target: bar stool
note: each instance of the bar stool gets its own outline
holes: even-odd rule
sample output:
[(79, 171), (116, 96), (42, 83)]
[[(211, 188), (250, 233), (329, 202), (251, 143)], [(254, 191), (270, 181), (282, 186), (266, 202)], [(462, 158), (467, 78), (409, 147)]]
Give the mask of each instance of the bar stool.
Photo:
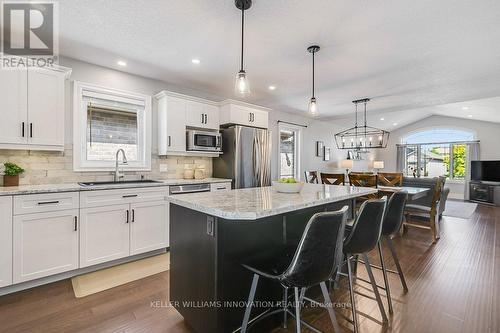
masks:
[[(393, 273), (398, 274), (405, 293), (409, 291), (406, 282), (391, 236), (397, 233), (401, 228), (403, 221), (405, 207), (408, 196), (407, 191), (400, 191), (394, 193), (390, 198), (387, 205), (386, 214), (382, 226), (382, 236), (377, 245), (380, 258), (381, 266), (374, 265), (370, 265), (371, 267), (382, 270), (383, 274), (384, 282), (385, 287), (377, 286), (386, 292), (389, 310), (389, 313), (393, 314), (393, 307), (389, 282), (388, 283), (387, 273)], [(390, 250), (392, 257), (397, 269), (397, 271), (390, 270), (386, 268), (384, 258), (382, 251), (382, 243), (383, 239), (386, 242)], [(371, 282), (358, 277), (356, 279), (369, 283)]]
[[(358, 333), (358, 326), (353, 286), (352, 267), (351, 261), (358, 256), (362, 256), (381, 314), (383, 323), (387, 323), (388, 321), (381, 298), (370, 264), (367, 253), (376, 247), (380, 239), (387, 200), (385, 196), (381, 199), (373, 199), (365, 201), (361, 206), (357, 218), (347, 232), (349, 234), (344, 241), (343, 250), (346, 259), (347, 267), (347, 273), (351, 303), (352, 313), (352, 323), (354, 327), (354, 332)], [(338, 274), (346, 276), (339, 272)]]
[[(259, 279), (261, 277), (273, 280), (281, 284), (284, 289), (284, 301), (283, 308), (273, 311), (257, 318), (251, 324), (271, 315), (282, 312), (284, 316), (284, 327), (286, 327), (286, 315), (289, 314), (295, 317), (297, 333), (301, 331), (301, 324), (316, 332), (320, 331), (300, 319), (300, 304), (306, 288), (319, 284), (335, 333), (340, 331), (325, 282), (330, 280), (342, 259), (342, 242), (344, 234), (348, 209), (346, 205), (340, 211), (316, 213), (309, 219), (295, 253), (291, 259), (285, 255), (276, 255), (266, 256), (242, 265), (253, 273), (253, 278), (241, 328), (241, 333), (246, 333), (249, 325), (251, 311)], [(295, 300), (295, 314), (288, 309), (287, 290), (293, 287)]]

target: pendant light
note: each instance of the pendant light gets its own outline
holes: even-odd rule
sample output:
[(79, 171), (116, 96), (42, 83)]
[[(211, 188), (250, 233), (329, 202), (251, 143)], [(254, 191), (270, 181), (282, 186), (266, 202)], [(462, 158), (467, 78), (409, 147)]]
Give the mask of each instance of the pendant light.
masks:
[(315, 96), (315, 53), (319, 51), (320, 47), (316, 45), (312, 45), (307, 48), (308, 52), (312, 53), (312, 96), (309, 102), (309, 104), (308, 109), (311, 115), (317, 115), (318, 113), (318, 109), (317, 102)]
[(235, 5), (241, 12), (241, 62), (240, 71), (237, 73), (235, 85), (235, 92), (240, 95), (244, 96), (250, 94), (250, 89), (248, 80), (247, 75), (244, 69), (244, 12), (252, 6), (252, 0), (235, 0)]
[[(336, 144), (339, 149), (349, 149), (361, 152), (365, 152), (369, 149), (376, 148), (386, 148), (388, 143), (389, 136), (389, 132), (378, 128), (367, 126), (367, 103), (371, 100), (368, 98), (351, 101), (355, 104), (355, 123), (353, 127), (335, 134), (335, 138)], [(364, 104), (364, 125), (360, 126), (358, 124), (358, 104)]]

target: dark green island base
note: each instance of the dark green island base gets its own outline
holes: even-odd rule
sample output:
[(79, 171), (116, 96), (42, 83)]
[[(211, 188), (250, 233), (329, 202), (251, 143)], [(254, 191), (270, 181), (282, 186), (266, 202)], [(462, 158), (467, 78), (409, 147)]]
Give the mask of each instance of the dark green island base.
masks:
[[(348, 204), (352, 215), (353, 199), (349, 199), (254, 220), (229, 220), (216, 217), (174, 204), (170, 203), (170, 268), (170, 302), (180, 313), (191, 328), (197, 333), (221, 333), (237, 331), (241, 326), (244, 310), (252, 279), (252, 274), (240, 265), (258, 253), (284, 244), (291, 246), (297, 245), (307, 222), (314, 213), (337, 210)], [(278, 283), (261, 279), (256, 297), (256, 302), (280, 301), (282, 297), (282, 288)], [(264, 332), (280, 324), (282, 317), (277, 315), (264, 320), (252, 329), (256, 332)], [(253, 307), (251, 319), (264, 311), (265, 307)]]

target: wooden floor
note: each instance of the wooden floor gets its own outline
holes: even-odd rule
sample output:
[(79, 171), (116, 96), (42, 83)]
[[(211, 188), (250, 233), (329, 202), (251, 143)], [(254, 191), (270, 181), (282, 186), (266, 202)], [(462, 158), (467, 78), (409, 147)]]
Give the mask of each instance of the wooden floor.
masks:
[[(358, 308), (363, 314), (359, 319), (361, 332), (500, 332), (500, 209), (481, 205), (469, 220), (445, 217), (442, 221), (442, 237), (436, 245), (432, 245), (430, 232), (411, 228), (406, 236), (395, 240), (410, 289), (408, 294), (403, 294), (396, 276), (390, 276), (395, 308), (388, 327), (381, 327), (377, 304), (372, 300), (357, 295)], [(93, 332), (190, 332), (183, 322), (182, 318), (174, 309), (167, 307), (169, 276), (167, 272), (80, 299), (75, 298), (71, 289), (71, 283), (67, 280), (6, 296), (0, 297), (0, 332)], [(332, 332), (327, 314), (324, 310), (316, 308), (303, 311), (305, 318), (319, 328), (327, 332)], [(335, 302), (349, 302), (344, 287), (332, 295)], [(294, 332), (293, 322), (289, 322), (289, 330), (277, 329), (275, 333)], [(369, 294), (370, 290), (360, 282), (356, 289)], [(347, 332), (351, 331), (351, 326), (341, 319), (342, 329)], [(382, 283), (381, 276), (377, 271), (377, 279)], [(387, 252), (387, 262), (393, 267)], [(365, 275), (364, 270), (359, 269), (360, 276)], [(378, 260), (374, 252), (371, 260)], [(339, 312), (349, 314), (348, 309)]]

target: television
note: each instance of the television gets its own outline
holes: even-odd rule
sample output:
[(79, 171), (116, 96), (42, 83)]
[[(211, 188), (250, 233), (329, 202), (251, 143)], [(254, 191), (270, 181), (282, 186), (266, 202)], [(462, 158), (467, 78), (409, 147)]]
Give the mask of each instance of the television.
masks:
[(471, 180), (478, 181), (500, 182), (500, 161), (471, 161)]

